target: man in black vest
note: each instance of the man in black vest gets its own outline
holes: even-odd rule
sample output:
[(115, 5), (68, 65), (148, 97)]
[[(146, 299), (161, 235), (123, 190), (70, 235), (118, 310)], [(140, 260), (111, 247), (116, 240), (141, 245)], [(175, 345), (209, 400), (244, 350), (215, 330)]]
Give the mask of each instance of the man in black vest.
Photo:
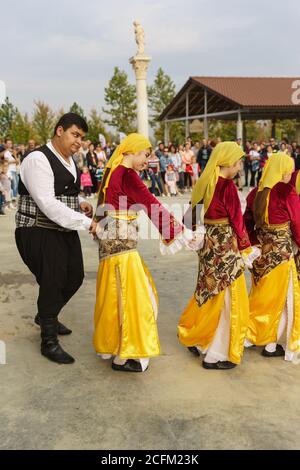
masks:
[(79, 149), (88, 127), (84, 119), (77, 114), (68, 113), (61, 117), (55, 128), (54, 136), (50, 142), (25, 156), (20, 168), (19, 198), (16, 216), (16, 230), (15, 235), (17, 247), (24, 262), (35, 276), (39, 286), (38, 313), (34, 321), (41, 326), (41, 354), (56, 363), (71, 364), (75, 359), (62, 349), (58, 341), (57, 334), (68, 334), (72, 332), (57, 320), (61, 310), (81, 286), (84, 276), (81, 246), (77, 230), (93, 230), (95, 223), (91, 219), (93, 212), (92, 206), (79, 197), (80, 187), (80, 174), (72, 157)]

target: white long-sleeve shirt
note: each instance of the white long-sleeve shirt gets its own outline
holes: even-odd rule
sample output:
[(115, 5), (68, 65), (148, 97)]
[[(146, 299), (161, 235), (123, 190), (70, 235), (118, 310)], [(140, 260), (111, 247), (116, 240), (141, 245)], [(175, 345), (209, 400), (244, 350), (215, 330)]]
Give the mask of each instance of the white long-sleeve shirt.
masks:
[[(91, 225), (92, 220), (83, 214), (75, 211), (69, 208), (55, 197), (54, 182), (54, 174), (47, 158), (41, 151), (34, 151), (27, 156), (23, 161), (20, 168), (20, 176), (27, 190), (39, 208), (48, 218), (64, 228), (72, 230), (88, 230)], [(69, 159), (69, 165), (64, 159), (54, 148), (52, 144), (48, 142), (47, 146), (74, 177), (75, 183), (77, 179), (77, 173), (75, 164), (71, 156)]]
[(181, 156), (178, 151), (177, 153), (173, 154), (171, 152), (170, 156), (170, 160), (171, 159), (174, 166), (176, 170), (180, 169), (182, 164), (182, 160)]

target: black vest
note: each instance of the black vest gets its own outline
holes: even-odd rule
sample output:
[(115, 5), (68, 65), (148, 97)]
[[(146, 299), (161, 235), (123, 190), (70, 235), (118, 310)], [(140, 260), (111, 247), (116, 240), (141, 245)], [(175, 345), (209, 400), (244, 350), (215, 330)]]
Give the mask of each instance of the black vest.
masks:
[[(33, 151), (40, 151), (46, 156), (48, 160), (54, 175), (54, 186), (55, 196), (77, 196), (80, 192), (80, 173), (77, 167), (76, 162), (75, 164), (77, 172), (77, 179), (75, 183), (74, 178), (70, 171), (62, 164), (55, 154), (51, 151), (47, 145), (44, 145), (39, 148)], [(19, 182), (18, 191), (20, 196), (25, 195), (30, 195), (20, 177)], [(23, 158), (25, 159), (31, 152)]]

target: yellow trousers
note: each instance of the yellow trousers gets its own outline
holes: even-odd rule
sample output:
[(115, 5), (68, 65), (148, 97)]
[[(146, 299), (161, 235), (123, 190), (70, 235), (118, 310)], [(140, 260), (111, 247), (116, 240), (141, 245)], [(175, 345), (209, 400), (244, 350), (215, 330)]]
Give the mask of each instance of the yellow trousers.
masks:
[(287, 262), (279, 265), (266, 275), (262, 277), (256, 285), (252, 282), (252, 287), (249, 299), (250, 303), (250, 313), (249, 328), (247, 333), (247, 337), (252, 344), (259, 345), (265, 345), (271, 343), (277, 342), (277, 332), (281, 316), (287, 300), (288, 288), (290, 277), (292, 274), (294, 318), (289, 344), (288, 346), (290, 350), (295, 352), (300, 350), (300, 290), (294, 258)]
[[(225, 290), (215, 296), (200, 307), (198, 305), (194, 297), (190, 301), (179, 321), (178, 330), (179, 341), (185, 346), (200, 346), (202, 350), (207, 350), (212, 342), (218, 326), (221, 314), (225, 301)], [(228, 359), (234, 363), (239, 364), (243, 353), (245, 336), (247, 331), (249, 315), (249, 305), (246, 285), (244, 273), (227, 288), (230, 290), (230, 343), (228, 354)]]
[(160, 354), (160, 347), (156, 322), (157, 307), (158, 303), (157, 293), (150, 273), (136, 250), (111, 256), (101, 261), (98, 269), (96, 300), (94, 319), (95, 330), (94, 335), (94, 346), (96, 351), (101, 354), (108, 354), (117, 355), (123, 359), (152, 357)]

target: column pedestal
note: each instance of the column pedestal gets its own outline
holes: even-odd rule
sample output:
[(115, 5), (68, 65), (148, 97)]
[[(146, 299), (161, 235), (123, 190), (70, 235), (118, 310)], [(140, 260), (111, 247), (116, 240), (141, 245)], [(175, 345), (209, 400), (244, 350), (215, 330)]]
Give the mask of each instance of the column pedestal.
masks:
[(147, 85), (147, 71), (150, 60), (151, 62), (151, 57), (142, 54), (138, 54), (129, 60), (134, 70), (136, 78), (137, 104), (137, 122), (138, 132), (148, 138), (149, 133), (148, 124), (148, 108)]

